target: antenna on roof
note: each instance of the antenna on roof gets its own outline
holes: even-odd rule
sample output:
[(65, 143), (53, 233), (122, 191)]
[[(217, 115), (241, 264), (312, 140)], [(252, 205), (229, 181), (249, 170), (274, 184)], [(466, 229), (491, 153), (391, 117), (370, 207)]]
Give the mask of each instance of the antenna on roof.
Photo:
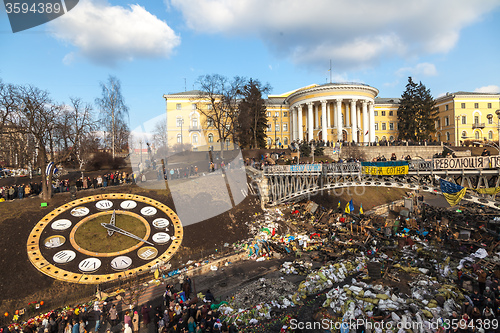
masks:
[(185, 93), (187, 91), (186, 84), (186, 78), (184, 78), (185, 83), (184, 81), (185, 85)]
[(329, 70), (330, 74), (330, 83), (332, 83), (332, 73), (331, 68), (332, 70), (331, 66), (332, 68), (331, 63), (331, 58), (330, 61), (330, 66)]

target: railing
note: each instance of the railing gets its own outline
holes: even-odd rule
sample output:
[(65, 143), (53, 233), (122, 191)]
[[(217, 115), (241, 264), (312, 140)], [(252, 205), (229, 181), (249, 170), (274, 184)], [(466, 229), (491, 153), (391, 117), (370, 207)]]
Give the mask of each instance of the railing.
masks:
[(480, 129), (485, 128), (485, 123), (474, 123), (472, 126), (473, 129), (480, 128)]

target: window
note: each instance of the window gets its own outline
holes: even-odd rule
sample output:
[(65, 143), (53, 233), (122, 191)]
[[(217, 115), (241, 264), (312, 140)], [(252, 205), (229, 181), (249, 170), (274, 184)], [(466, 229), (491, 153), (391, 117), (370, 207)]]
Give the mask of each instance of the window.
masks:
[(267, 113), (267, 117), (271, 117), (271, 113), (269, 110)]
[(374, 116), (378, 116), (378, 111), (374, 111)]
[(390, 136), (389, 140), (392, 142), (393, 140), (394, 142), (394, 136)]
[(465, 103), (461, 103), (461, 108), (464, 109), (466, 108), (466, 104)]
[(465, 138), (467, 137), (467, 132), (466, 131), (462, 131), (462, 132), (461, 136)]
[(445, 122), (445, 126), (449, 126), (449, 117), (446, 117), (444, 118)]
[(492, 103), (488, 103), (487, 106), (490, 110), (492, 107)]
[(450, 139), (450, 133), (448, 132), (446, 132), (446, 141), (449, 141)]
[(197, 108), (197, 106), (194, 102), (192, 105), (192, 110), (196, 110)]
[(271, 131), (272, 129), (271, 124), (268, 124), (267, 127), (267, 131)]
[(466, 124), (467, 123), (466, 120), (466, 116), (461, 116), (461, 124)]
[(176, 105), (176, 109), (179, 110), (181, 109), (181, 103), (177, 103)]
[(288, 137), (284, 137), (284, 139), (283, 142), (284, 140), (284, 145), (288, 145)]
[(283, 112), (283, 117), (287, 117), (288, 116), (286, 111)]
[(393, 116), (393, 111), (389, 111), (389, 116)]
[(375, 142), (378, 142), (379, 140), (378, 136), (375, 137)]
[(488, 117), (488, 124), (491, 124), (489, 125), (493, 124), (493, 117), (491, 114), (491, 117)]
[(272, 139), (271, 138), (267, 138), (267, 146), (270, 147), (272, 146)]
[(198, 120), (197, 118), (193, 118), (192, 121), (192, 126), (194, 129), (198, 128)]
[(198, 135), (194, 134), (192, 137), (192, 142), (193, 144), (197, 144), (198, 142)]
[(176, 121), (176, 125), (177, 127), (181, 127), (183, 123), (183, 119), (181, 118), (177, 118)]
[(277, 123), (275, 125), (275, 129), (276, 133), (278, 131), (280, 131), (280, 125), (281, 124)]
[(436, 123), (436, 128), (440, 128), (441, 126), (440, 122), (441, 124), (439, 117), (436, 122), (437, 124)]
[(400, 123), (397, 123), (397, 130), (401, 129), (400, 128)]
[(276, 111), (275, 113), (275, 117), (279, 117), (279, 111)]
[(381, 111), (381, 115), (384, 116), (386, 116), (386, 111)]
[(392, 123), (389, 123), (389, 130), (394, 130), (394, 123), (390, 122)]
[(477, 116), (474, 116), (474, 124), (478, 124), (479, 122), (479, 116), (475, 115)]
[(283, 125), (283, 130), (284, 132), (288, 131), (288, 125), (289, 124), (285, 123)]
[(375, 122), (374, 127), (376, 131), (380, 129), (379, 128), (378, 123), (376, 123)]
[(474, 108), (477, 109), (479, 108), (479, 103), (474, 103)]
[(207, 127), (212, 127), (213, 125), (213, 119), (207, 119)]
[(177, 134), (177, 143), (182, 143), (182, 135), (181, 134)]
[(207, 107), (208, 110), (212, 110), (213, 107), (212, 104), (208, 104)]
[(386, 130), (386, 123), (382, 123), (382, 130)]
[(386, 136), (383, 136), (382, 139), (382, 141), (387, 141)]
[(208, 141), (209, 143), (213, 143), (214, 142), (214, 138), (213, 134), (210, 133), (208, 136)]
[(445, 111), (448, 111), (449, 110), (449, 106), (447, 103), (445, 106)]
[(476, 131), (475, 134), (475, 139), (478, 140), (480, 139), (480, 135), (479, 131)]
[(494, 132), (490, 131), (488, 133), (488, 139), (491, 140), (493, 139), (493, 133)]

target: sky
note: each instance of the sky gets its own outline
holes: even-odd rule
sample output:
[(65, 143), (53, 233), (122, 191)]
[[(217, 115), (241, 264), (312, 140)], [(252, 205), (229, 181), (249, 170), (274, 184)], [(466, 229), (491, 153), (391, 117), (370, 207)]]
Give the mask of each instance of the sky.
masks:
[(340, 82), (361, 82), (379, 89), (379, 98), (400, 97), (410, 76), (426, 85), (434, 97), (457, 91), (476, 91), (500, 93), (500, 47), (499, 34), (500, 0), (376, 0), (183, 0), (145, 1), (81, 0), (72, 10), (51, 22), (13, 34), (4, 5), (0, 5), (0, 78), (4, 83), (31, 84), (48, 91), (55, 102), (69, 103), (69, 97), (78, 97), (92, 104), (100, 95), (100, 82), (105, 82), (110, 74), (121, 80), (123, 97), (129, 108), (130, 129), (165, 112), (164, 95), (198, 88), (196, 81), (200, 75), (221, 74), (228, 77), (241, 76), (257, 79), (272, 86), (272, 94), (279, 94), (315, 83)]

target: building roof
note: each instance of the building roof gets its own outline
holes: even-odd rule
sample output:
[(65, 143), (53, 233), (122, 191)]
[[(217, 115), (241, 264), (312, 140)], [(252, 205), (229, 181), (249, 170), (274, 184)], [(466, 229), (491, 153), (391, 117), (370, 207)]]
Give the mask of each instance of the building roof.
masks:
[(399, 98), (375, 98), (375, 104), (399, 104), (401, 99)]
[(182, 92), (170, 94), (163, 95), (166, 96), (197, 96), (205, 93), (199, 90), (191, 90), (189, 91)]

